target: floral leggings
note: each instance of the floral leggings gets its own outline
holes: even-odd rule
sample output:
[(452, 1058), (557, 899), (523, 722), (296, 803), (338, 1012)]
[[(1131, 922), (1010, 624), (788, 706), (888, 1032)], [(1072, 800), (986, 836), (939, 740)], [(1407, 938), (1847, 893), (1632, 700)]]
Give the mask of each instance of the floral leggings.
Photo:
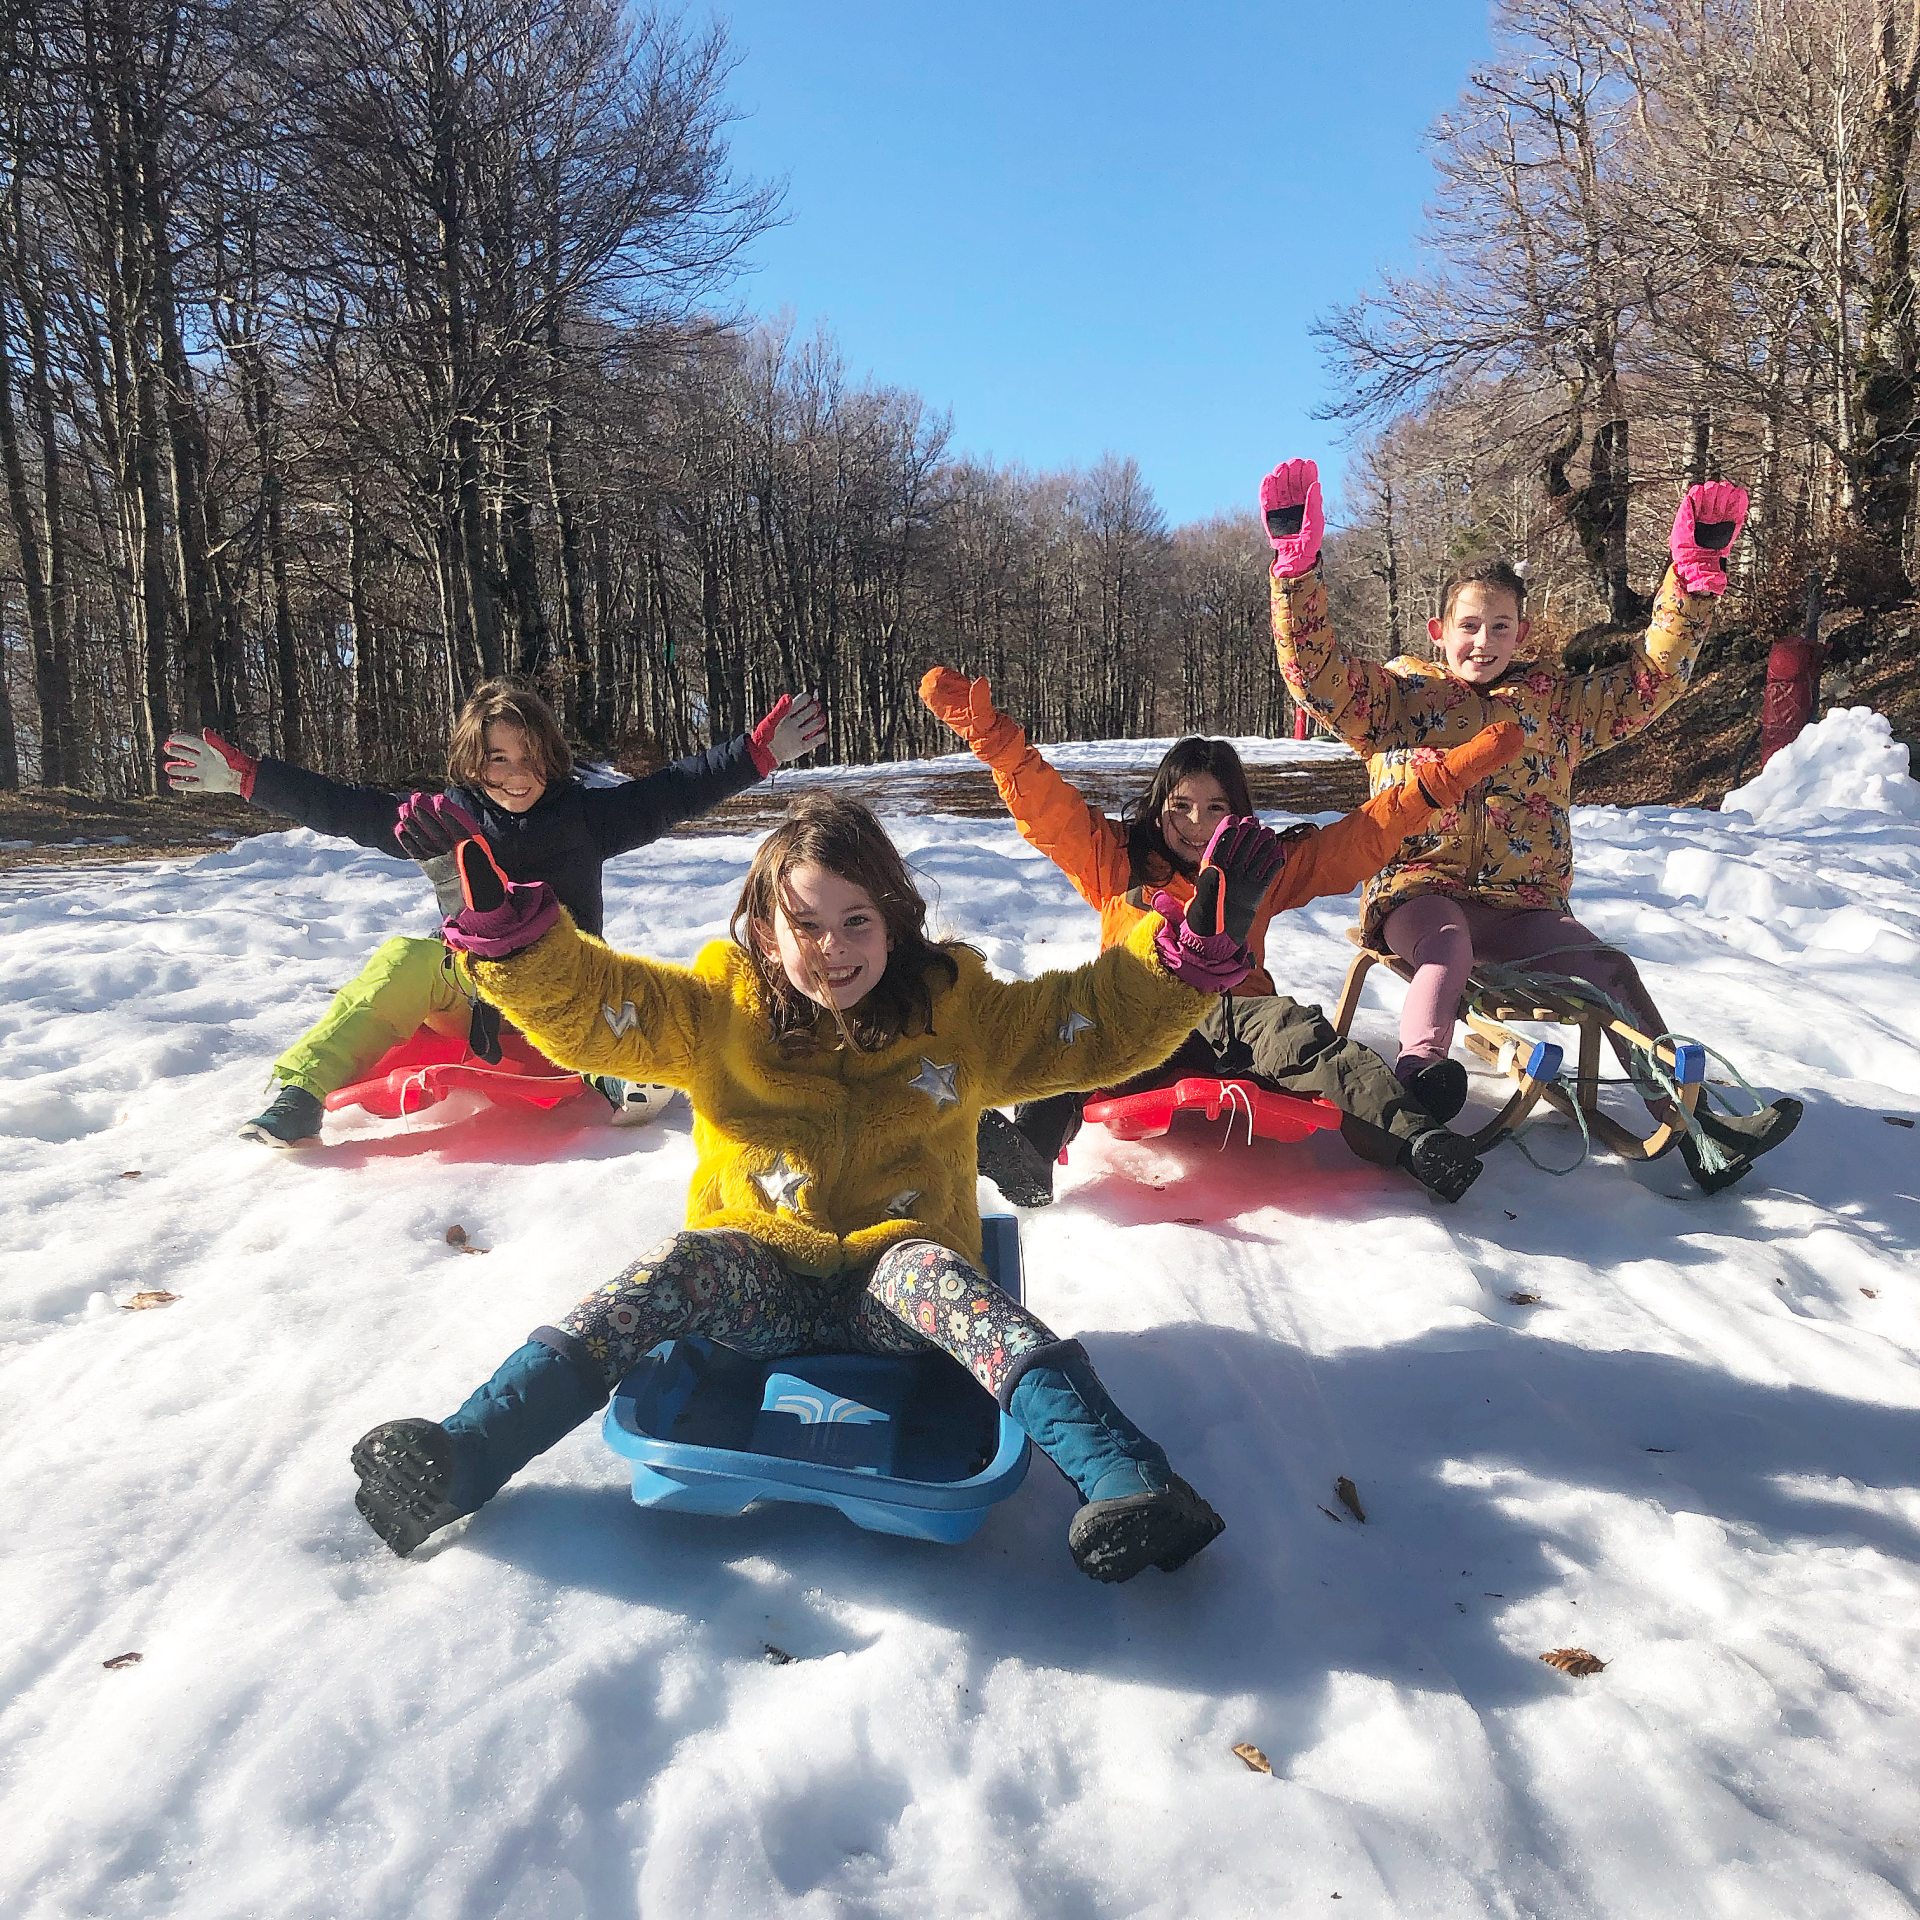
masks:
[(936, 1346), (963, 1363), (986, 1390), (998, 1394), (1012, 1360), (1057, 1338), (1044, 1324), (952, 1250), (927, 1240), (907, 1241), (886, 1249), (869, 1270), (821, 1278), (794, 1274), (771, 1248), (742, 1231), (688, 1230), (587, 1297), (553, 1329), (540, 1329), (535, 1337), (603, 1370), (609, 1388), (660, 1340), (696, 1333), (740, 1352), (771, 1357), (829, 1350), (901, 1355)]

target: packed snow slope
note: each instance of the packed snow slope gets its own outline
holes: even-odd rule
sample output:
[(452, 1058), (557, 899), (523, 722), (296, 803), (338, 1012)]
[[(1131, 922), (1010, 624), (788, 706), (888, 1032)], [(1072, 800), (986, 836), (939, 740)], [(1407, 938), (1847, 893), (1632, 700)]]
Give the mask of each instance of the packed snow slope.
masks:
[[(684, 1105), (650, 1131), (612, 1131), (585, 1101), (545, 1117), (447, 1105), (410, 1126), (332, 1123), (324, 1151), (275, 1155), (232, 1136), (261, 1100), (267, 1064), (383, 935), (427, 919), (412, 869), (298, 832), (249, 841), (191, 864), (7, 876), (0, 898), (0, 1490), (6, 1529), (0, 1911), (41, 1917), (916, 1916), (1898, 1916), (1920, 1896), (1920, 858), (1920, 793), (1879, 720), (1834, 714), (1720, 813), (1581, 811), (1577, 907), (1636, 954), (1673, 1022), (1808, 1106), (1799, 1134), (1742, 1187), (1703, 1198), (1673, 1158), (1639, 1170), (1601, 1157), (1558, 1179), (1503, 1145), (1463, 1204), (1446, 1210), (1324, 1135), (1298, 1147), (1083, 1137), (1054, 1207), (1023, 1220), (1030, 1298), (1060, 1332), (1082, 1335), (1118, 1395), (1228, 1518), (1226, 1535), (1184, 1572), (1102, 1589), (1067, 1559), (1068, 1490), (1046, 1465), (961, 1548), (907, 1545), (795, 1507), (719, 1522), (642, 1513), (592, 1426), (410, 1562), (393, 1559), (353, 1514), (348, 1446), (380, 1418), (448, 1412), (527, 1332), (676, 1227), (691, 1159)], [(1095, 919), (1008, 825), (913, 812), (892, 819), (945, 924), (1014, 975), (1090, 957)], [(676, 839), (614, 866), (610, 937), (676, 959), (723, 929), (753, 843), (722, 834)], [(1277, 925), (1269, 964), (1304, 997), (1336, 992), (1352, 902), (1328, 901)], [(1370, 989), (1361, 1031), (1389, 1044), (1391, 982)], [(1564, 1165), (1578, 1142), (1555, 1122), (1529, 1137), (1539, 1159)], [(1565, 1647), (1607, 1663), (1582, 1679), (1540, 1661)]]

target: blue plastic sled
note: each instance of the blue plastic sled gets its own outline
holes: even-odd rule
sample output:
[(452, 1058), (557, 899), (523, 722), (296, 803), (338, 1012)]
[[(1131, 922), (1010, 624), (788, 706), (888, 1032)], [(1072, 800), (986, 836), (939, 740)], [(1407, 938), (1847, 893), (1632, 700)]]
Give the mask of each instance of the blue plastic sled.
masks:
[[(976, 1532), (990, 1507), (1015, 1492), (1025, 1475), (1030, 1455), (1026, 1437), (958, 1363), (937, 1350), (901, 1357), (837, 1354), (755, 1359), (694, 1336), (662, 1343), (622, 1379), (603, 1420), (605, 1439), (631, 1465), (635, 1503), (686, 1512), (734, 1516), (761, 1499), (833, 1506), (861, 1528), (951, 1544)], [(985, 1269), (998, 1285), (1019, 1299), (1022, 1279), (1017, 1224), (1010, 1214), (984, 1217)]]

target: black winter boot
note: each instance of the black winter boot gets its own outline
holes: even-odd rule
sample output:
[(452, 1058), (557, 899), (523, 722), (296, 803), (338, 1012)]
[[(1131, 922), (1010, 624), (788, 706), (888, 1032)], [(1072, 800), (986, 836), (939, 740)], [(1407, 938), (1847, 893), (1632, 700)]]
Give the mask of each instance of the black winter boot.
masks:
[(1417, 1136), (1402, 1149), (1399, 1165), (1438, 1198), (1454, 1203), (1459, 1200), (1482, 1172), (1482, 1163), (1467, 1140), (1441, 1126)]
[(1082, 1100), (1075, 1094), (1019, 1105), (1013, 1119), (991, 1107), (982, 1112), (977, 1132), (976, 1148), (980, 1173), (994, 1184), (1005, 1198), (1017, 1206), (1033, 1208), (1051, 1204), (1057, 1157), (1063, 1146), (1079, 1129)]
[(1402, 1084), (1438, 1123), (1450, 1122), (1464, 1107), (1468, 1091), (1468, 1075), (1464, 1065), (1452, 1059), (1430, 1061), (1408, 1077)]
[(238, 1130), (238, 1137), (274, 1148), (295, 1148), (315, 1143), (320, 1136), (323, 1102), (302, 1087), (290, 1083), (283, 1085), (269, 1107)]

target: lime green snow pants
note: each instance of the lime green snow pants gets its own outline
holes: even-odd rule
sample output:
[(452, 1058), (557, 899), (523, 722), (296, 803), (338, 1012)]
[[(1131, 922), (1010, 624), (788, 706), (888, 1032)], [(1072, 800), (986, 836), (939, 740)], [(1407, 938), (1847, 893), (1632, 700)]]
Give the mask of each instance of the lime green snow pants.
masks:
[(447, 1034), (466, 1035), (473, 997), (463, 964), (437, 937), (394, 937), (377, 948), (356, 977), (336, 994), (326, 1014), (274, 1063), (276, 1081), (296, 1085), (319, 1098), (360, 1078), (382, 1055), (424, 1025)]

